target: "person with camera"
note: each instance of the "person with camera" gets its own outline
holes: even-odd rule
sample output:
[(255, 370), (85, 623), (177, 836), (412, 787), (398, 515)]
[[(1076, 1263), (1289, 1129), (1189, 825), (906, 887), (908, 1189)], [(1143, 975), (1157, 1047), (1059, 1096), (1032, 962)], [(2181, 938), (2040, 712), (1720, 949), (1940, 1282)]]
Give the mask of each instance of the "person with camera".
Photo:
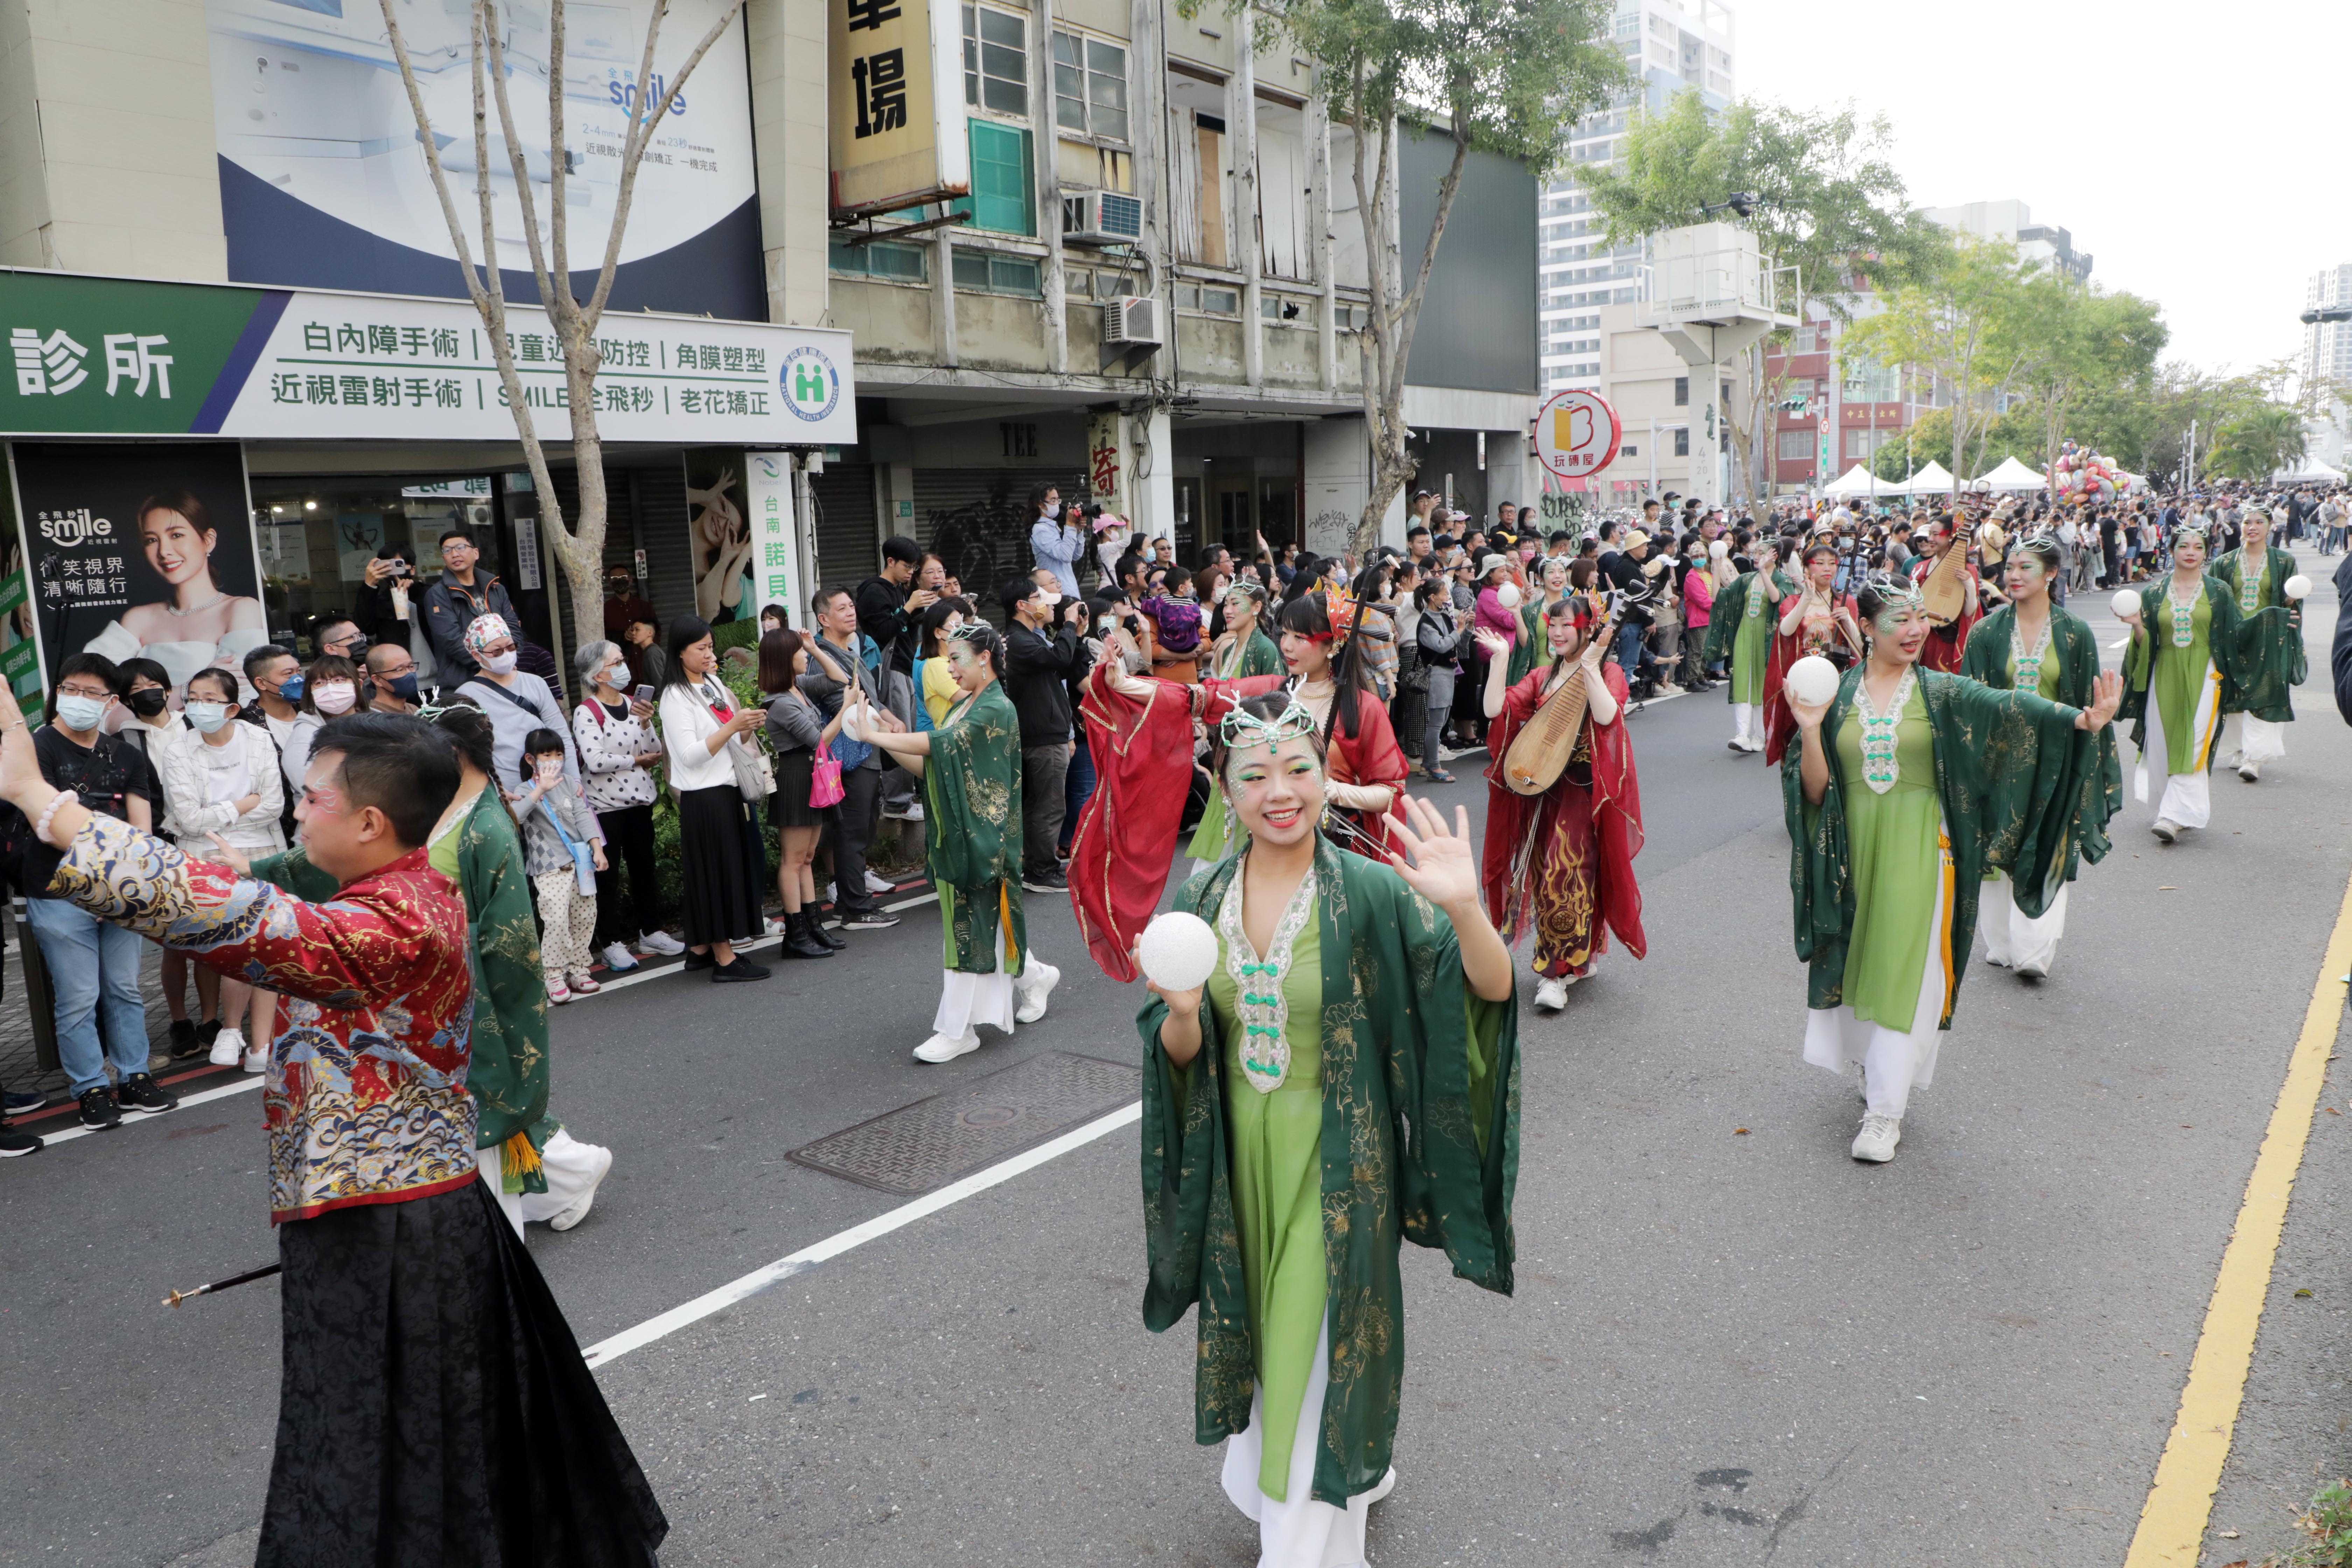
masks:
[(1066, 777), (1073, 749), (1073, 722), (1068, 687), (1085, 672), (1089, 659), (1078, 638), (1087, 609), (1083, 598), (1059, 598), (1052, 590), (1024, 577), (1006, 583), (1000, 596), (1009, 625), (1005, 641), (1005, 691), (1019, 717), (1024, 808), (1023, 888), (1034, 892), (1061, 892), (1067, 885), (1056, 853), (1066, 807)]

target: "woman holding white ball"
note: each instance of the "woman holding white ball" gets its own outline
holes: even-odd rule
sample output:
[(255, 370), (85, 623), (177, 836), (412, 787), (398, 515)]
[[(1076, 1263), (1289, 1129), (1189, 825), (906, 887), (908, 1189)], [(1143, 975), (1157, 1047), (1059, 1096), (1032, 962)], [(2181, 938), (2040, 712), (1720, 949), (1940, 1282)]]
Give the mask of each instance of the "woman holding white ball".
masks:
[(2215, 561), (2211, 574), (2231, 593), (2248, 628), (2242, 634), (2240, 678), (2223, 692), (2224, 724), (2220, 743), (2222, 765), (2233, 765), (2243, 782), (2258, 782), (2262, 764), (2284, 756), (2284, 725), (2294, 721), (2291, 689), (2307, 679), (2307, 661), (2302, 629), (2302, 600), (2309, 591), (2309, 580), (2297, 574), (2293, 554), (2267, 544), (2273, 518), (2260, 510), (2249, 510), (2242, 522), (2242, 546)]
[[(1144, 1321), (1160, 1332), (1198, 1304), (1195, 1437), (1224, 1441), (1223, 1489), (1259, 1529), (1262, 1568), (1363, 1563), (1367, 1510), (1396, 1484), (1391, 1463), (1403, 1377), (1401, 1240), (1444, 1249), (1457, 1275), (1507, 1295), (1514, 1287), (1510, 1210), (1517, 1140), (1517, 1074), (1511, 957), (1482, 910), (1465, 812), (1452, 832), (1433, 807), (1415, 799), (1389, 865), (1339, 852), (1318, 831), (1328, 785), (1315, 718), (1285, 692), (1244, 700), (1219, 725), (1217, 780), (1248, 839), (1244, 851), (1186, 884), (1175, 907), (1214, 926), (1213, 959), (1205, 984), (1174, 984), (1199, 973), (1202, 942), (1148, 931), (1135, 958), (1161, 972), (1138, 1020), (1146, 1052), (1141, 1148), (1150, 1274)], [(1190, 948), (1192, 973), (1170, 973)]]
[(1772, 650), (1772, 615), (1780, 599), (1795, 593), (1795, 584), (1780, 569), (1779, 545), (1769, 536), (1759, 536), (1753, 545), (1754, 570), (1741, 575), (1714, 601), (1703, 658), (1709, 663), (1728, 659), (1731, 678), (1727, 689), (1735, 721), (1735, 733), (1728, 745), (1735, 752), (1762, 752), (1765, 742), (1757, 736), (1759, 712), (1765, 700), (1766, 675)]
[(2151, 830), (2161, 842), (2174, 843), (2184, 831), (2208, 826), (2210, 814), (2210, 772), (2219, 738), (2223, 694), (2236, 677), (2242, 623), (2236, 595), (2207, 574), (2206, 530), (2185, 520), (2174, 526), (2172, 572), (2116, 595), (2114, 607), (2132, 634), (2125, 663), (2124, 718), (2134, 722), (2132, 737), (2139, 753), (2133, 782), (2136, 800), (2148, 802), (2152, 763), (2163, 782)]
[[(2053, 537), (2041, 533), (2012, 543), (2002, 571), (2006, 603), (1976, 626), (1965, 648), (1961, 673), (1995, 689), (2030, 690), (2047, 700), (2084, 708), (2091, 705), (2101, 666), (2095, 637), (2088, 624), (2052, 602), (2051, 586), (2061, 567), (2061, 551)], [(2029, 917), (2017, 906), (2008, 877), (1997, 869), (1988, 875), (1980, 916), (1988, 963), (2035, 979), (2048, 975), (2064, 927), (2068, 887), (2083, 862), (2097, 863), (2110, 847), (2105, 826), (2122, 805), (2121, 772), (2111, 730), (2099, 732), (2097, 767), (2082, 780), (2075, 814), (2048, 874), (2054, 887), (2040, 917)]]
[(1833, 1071), (1863, 1068), (1866, 1113), (1851, 1150), (1854, 1159), (1881, 1163), (1893, 1158), (1912, 1088), (1927, 1086), (1972, 944), (1983, 873), (1996, 864), (2014, 878), (2018, 904), (2039, 916), (2084, 778), (2097, 769), (2097, 734), (2114, 716), (2122, 689), (2116, 675), (2095, 676), (2088, 709), (1918, 668), (1931, 628), (1912, 585), (1876, 578), (1856, 596), (1871, 638), (1867, 660), (1844, 674), (1828, 703), (1802, 700), (1806, 681), (1793, 670), (1788, 698), (1800, 736), (1781, 763), (1799, 958), (1810, 963), (1805, 1060)]

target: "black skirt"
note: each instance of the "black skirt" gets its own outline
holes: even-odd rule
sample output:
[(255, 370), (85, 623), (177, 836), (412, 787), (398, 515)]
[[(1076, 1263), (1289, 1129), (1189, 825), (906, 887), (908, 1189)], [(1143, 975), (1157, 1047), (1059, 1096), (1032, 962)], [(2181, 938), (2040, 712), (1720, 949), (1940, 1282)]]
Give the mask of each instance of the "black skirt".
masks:
[(777, 751), (773, 757), (778, 789), (769, 797), (767, 822), (772, 828), (807, 827), (824, 828), (833, 826), (838, 817), (838, 806), (815, 807), (809, 805), (815, 761), (813, 747)]
[(403, 1203), (347, 1207), (281, 1226), (283, 1375), (277, 1447), (256, 1563), (258, 1568), (401, 1568), (476, 1564), (650, 1568), (668, 1524), (543, 1279), (482, 1182)]
[(739, 789), (731, 784), (678, 793), (684, 940), (688, 947), (751, 940), (764, 932), (763, 910), (767, 880), (765, 850), (761, 831)]

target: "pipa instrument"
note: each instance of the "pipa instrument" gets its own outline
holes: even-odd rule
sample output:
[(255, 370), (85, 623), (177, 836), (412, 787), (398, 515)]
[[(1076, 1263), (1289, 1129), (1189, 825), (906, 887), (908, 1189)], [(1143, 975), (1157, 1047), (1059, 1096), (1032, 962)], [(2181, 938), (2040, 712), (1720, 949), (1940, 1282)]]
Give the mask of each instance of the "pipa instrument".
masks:
[(1951, 542), (1920, 583), (1921, 608), (1927, 619), (1935, 626), (1948, 626), (1959, 619), (1966, 607), (1966, 566), (1973, 549), (1978, 522), (1971, 517), (1963, 525), (1960, 516), (1955, 515)]
[[(1562, 681), (1549, 692), (1514, 738), (1503, 759), (1503, 782), (1516, 794), (1530, 796), (1542, 795), (1559, 780), (1571, 758), (1588, 714), (1586, 671), (1580, 658)], [(1598, 617), (1587, 642), (1604, 645), (1616, 618), (1617, 605), (1613, 600), (1606, 612)]]

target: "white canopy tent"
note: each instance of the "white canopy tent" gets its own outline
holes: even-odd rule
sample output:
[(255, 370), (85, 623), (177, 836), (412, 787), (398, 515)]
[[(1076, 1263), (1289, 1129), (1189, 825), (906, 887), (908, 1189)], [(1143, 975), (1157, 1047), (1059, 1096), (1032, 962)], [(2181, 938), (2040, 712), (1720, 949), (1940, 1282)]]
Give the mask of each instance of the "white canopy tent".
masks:
[(1863, 497), (1888, 496), (1901, 493), (1902, 487), (1895, 482), (1875, 479), (1864, 464), (1857, 462), (1848, 472), (1823, 489), (1823, 495), (1828, 498), (1842, 499)]
[(2271, 482), (2299, 484), (2322, 483), (2342, 483), (2346, 478), (2345, 473), (2316, 458), (2305, 457), (2291, 469), (2282, 469), (2273, 473)]
[(2023, 492), (2037, 491), (2046, 488), (2045, 476), (2033, 471), (2011, 455), (1994, 469), (1974, 481), (1974, 488), (2000, 492)]
[(1900, 492), (1913, 495), (1949, 493), (1955, 489), (1952, 475), (1940, 464), (1931, 459), (1927, 464), (1906, 479), (1898, 489)]

